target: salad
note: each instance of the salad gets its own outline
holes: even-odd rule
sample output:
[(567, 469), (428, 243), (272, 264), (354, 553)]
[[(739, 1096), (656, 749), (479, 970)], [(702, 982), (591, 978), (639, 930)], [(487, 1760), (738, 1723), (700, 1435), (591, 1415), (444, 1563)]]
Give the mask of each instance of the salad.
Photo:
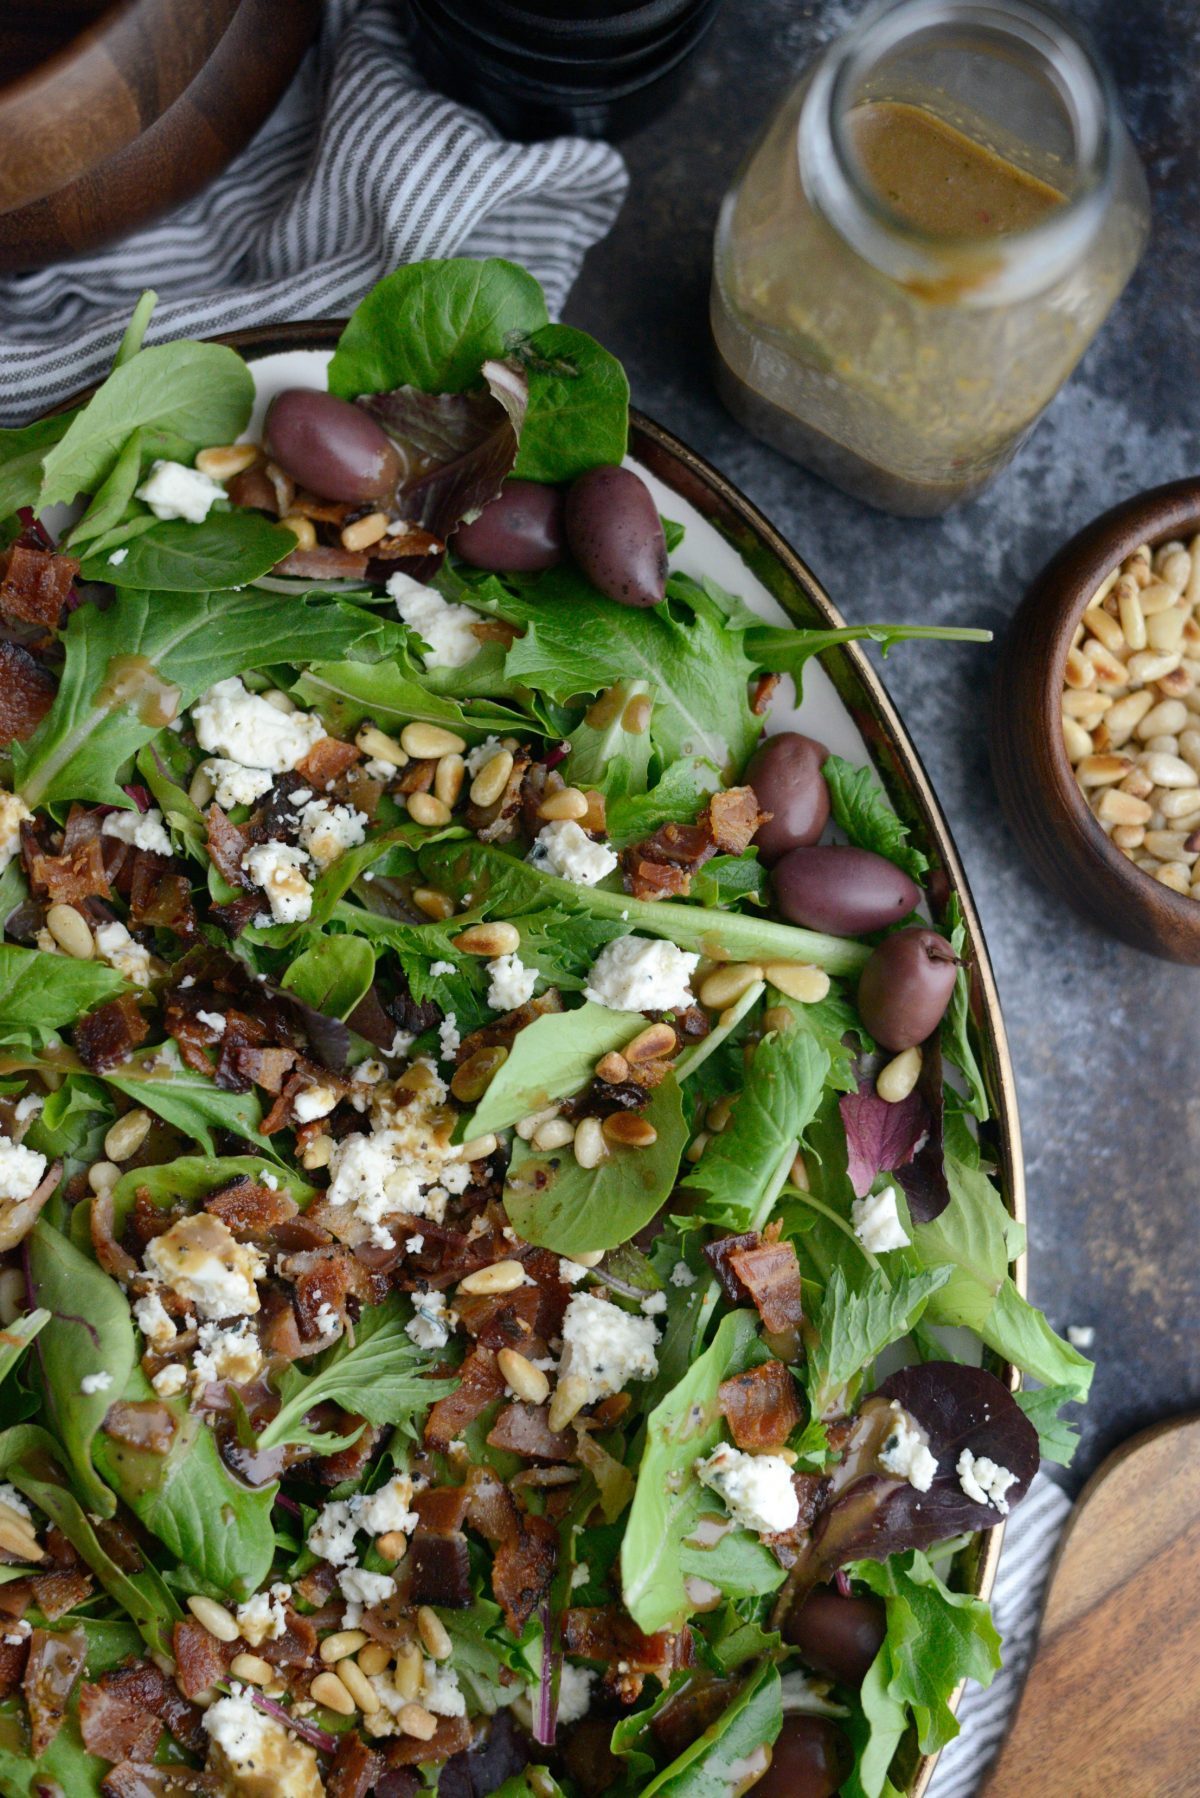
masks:
[[(235, 349), (206, 343), (142, 344), (154, 296), (139, 304), (106, 382), (76, 408), (0, 436), (0, 923), (0, 1792), (117, 1798), (617, 1794), (884, 1798), (956, 1731), (950, 1698), (962, 1678), (991, 1679), (1000, 1646), (986, 1606), (963, 1589), (979, 1539), (1024, 1497), (1041, 1455), (1066, 1462), (1091, 1368), (1022, 1298), (1009, 1273), (1022, 1241), (990, 1175), (964, 927), (953, 899), (928, 921), (927, 861), (873, 779), (796, 730), (763, 735), (773, 691), (836, 641), (978, 634), (902, 627), (802, 630), (765, 623), (733, 594), (670, 569), (681, 534), (624, 458), (629, 394), (621, 366), (584, 333), (549, 322), (537, 283), (510, 263), (445, 261), (400, 269), (365, 298), (340, 337), (324, 391), (283, 392), (250, 433), (255, 379)], [(1006, 1363), (1037, 1383), (1013, 1395)]]

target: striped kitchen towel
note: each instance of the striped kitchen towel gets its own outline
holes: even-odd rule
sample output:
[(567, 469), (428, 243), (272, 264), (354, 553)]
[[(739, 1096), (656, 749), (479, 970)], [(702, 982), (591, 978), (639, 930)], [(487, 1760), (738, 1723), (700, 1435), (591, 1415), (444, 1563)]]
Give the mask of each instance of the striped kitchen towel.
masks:
[(380, 278), (404, 262), (456, 253), (521, 260), (542, 281), (552, 315), (560, 311), (586, 250), (612, 227), (628, 182), (621, 155), (608, 145), (566, 137), (530, 145), (507, 142), (483, 116), (430, 91), (413, 65), (396, 0), (328, 0), (318, 41), (285, 97), (250, 145), (207, 190), (162, 220), (109, 248), (36, 272), (0, 277), (0, 423), (18, 424), (104, 373), (129, 312), (142, 289), (151, 285), (161, 297), (147, 340), (215, 334), (266, 323), (344, 314)]

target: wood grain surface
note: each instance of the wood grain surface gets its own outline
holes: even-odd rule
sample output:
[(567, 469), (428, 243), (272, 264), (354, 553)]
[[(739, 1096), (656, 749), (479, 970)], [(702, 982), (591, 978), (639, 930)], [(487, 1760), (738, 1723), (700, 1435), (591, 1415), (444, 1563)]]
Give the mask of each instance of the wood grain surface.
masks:
[(982, 1798), (1199, 1798), (1200, 1781), (1200, 1417), (1156, 1426), (1123, 1446), (1103, 1465), (1082, 1493), (1052, 1571), (1039, 1642), (1017, 1715)]

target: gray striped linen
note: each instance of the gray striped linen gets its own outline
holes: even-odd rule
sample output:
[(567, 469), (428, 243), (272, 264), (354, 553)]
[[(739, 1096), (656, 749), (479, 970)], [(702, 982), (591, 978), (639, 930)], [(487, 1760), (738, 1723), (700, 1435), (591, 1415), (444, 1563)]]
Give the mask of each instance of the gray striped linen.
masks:
[(400, 20), (401, 0), (328, 0), (318, 40), (289, 91), (256, 137), (212, 186), (163, 220), (110, 247), (43, 270), (0, 277), (0, 421), (20, 424), (104, 373), (131, 307), (146, 285), (161, 295), (147, 341), (202, 336), (285, 320), (335, 316), (349, 310), (374, 283), (401, 263), (458, 253), (519, 259), (540, 279), (557, 317), (587, 249), (609, 231), (624, 198), (628, 180), (620, 153), (607, 145), (567, 137), (529, 145), (508, 143), (484, 117), (430, 91), (414, 68)]

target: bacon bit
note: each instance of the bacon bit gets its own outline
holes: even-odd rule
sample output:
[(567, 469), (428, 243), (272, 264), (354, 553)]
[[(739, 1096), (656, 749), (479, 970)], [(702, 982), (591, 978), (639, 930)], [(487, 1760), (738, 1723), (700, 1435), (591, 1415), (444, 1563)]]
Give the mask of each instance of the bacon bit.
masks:
[(507, 1347), (523, 1347), (536, 1330), (541, 1295), (537, 1285), (523, 1285), (512, 1292), (500, 1294), (465, 1295), (455, 1300), (455, 1307), (465, 1331), (485, 1346), (497, 1350)]
[(64, 1719), (72, 1688), (87, 1659), (87, 1639), (81, 1628), (58, 1633), (36, 1628), (30, 1637), (28, 1658), (23, 1679), (23, 1691), (30, 1714), (32, 1758), (39, 1760), (54, 1739)]
[(369, 1424), (364, 1417), (332, 1407), (334, 1414), (332, 1424), (323, 1418), (321, 1425), (343, 1435), (356, 1436), (350, 1446), (320, 1459), (315, 1470), (320, 1483), (330, 1487), (338, 1485), (347, 1480), (360, 1478), (385, 1432), (380, 1428)]
[(773, 1334), (797, 1327), (803, 1318), (800, 1271), (794, 1246), (789, 1242), (764, 1242), (760, 1247), (737, 1247), (728, 1255), (731, 1271), (744, 1287), (758, 1311), (766, 1330)]
[(514, 1504), (518, 1527), (515, 1537), (501, 1542), (495, 1549), (492, 1570), (493, 1595), (502, 1608), (509, 1628), (519, 1637), (538, 1605), (548, 1592), (553, 1580), (558, 1554), (558, 1536), (556, 1527), (549, 1517), (525, 1514)]
[(318, 1317), (327, 1305), (344, 1321), (348, 1298), (353, 1296), (365, 1303), (379, 1303), (386, 1294), (386, 1280), (376, 1281), (346, 1247), (339, 1243), (288, 1258), (280, 1267), (280, 1273), (294, 1281), (293, 1301), (301, 1337), (304, 1341), (316, 1341), (324, 1333)]
[(17, 1643), (7, 1643), (0, 1641), (0, 1699), (8, 1697), (20, 1684), (28, 1654), (29, 1645), (27, 1640)]
[(165, 1405), (155, 1400), (130, 1401), (118, 1400), (108, 1408), (102, 1427), (106, 1435), (133, 1448), (164, 1456), (172, 1447), (177, 1428), (174, 1416)]
[(226, 491), (230, 500), (235, 506), (265, 511), (277, 517), (281, 516), (280, 502), (275, 486), (262, 463), (258, 463), (234, 476), (227, 484)]
[(403, 1566), (408, 1586), (408, 1599), (411, 1604), (428, 1604), (451, 1608), (468, 1608), (472, 1602), (469, 1549), (466, 1536), (462, 1532), (438, 1533), (419, 1529), (413, 1533)]
[(488, 1446), (508, 1451), (527, 1458), (553, 1462), (570, 1462), (576, 1459), (574, 1438), (566, 1432), (551, 1430), (546, 1420), (546, 1407), (514, 1402), (502, 1409), (487, 1437)]
[(221, 808), (214, 802), (206, 813), (207, 846), (210, 857), (229, 885), (245, 890), (252, 885), (240, 864), (249, 844), (242, 828), (233, 824)]
[(757, 716), (763, 716), (768, 710), (773, 696), (781, 681), (781, 675), (777, 673), (766, 673), (759, 677), (754, 686), (750, 702), (750, 710)]
[(644, 1635), (628, 1615), (614, 1607), (572, 1607), (565, 1612), (563, 1618), (563, 1648), (566, 1653), (616, 1666), (617, 1661), (626, 1661), (633, 1672), (653, 1675), (666, 1685), (672, 1672), (694, 1665), (695, 1655), (691, 1632), (686, 1626), (677, 1634), (663, 1630), (649, 1636)]
[(454, 1392), (436, 1402), (432, 1407), (425, 1425), (424, 1438), (428, 1446), (443, 1450), (504, 1391), (505, 1382), (493, 1350), (477, 1345), (462, 1363), (460, 1383)]
[(317, 523), (325, 523), (341, 526), (349, 519), (354, 508), (349, 502), (328, 501), (302, 489), (298, 489), (287, 506), (290, 514), (306, 517)]
[(337, 1751), (326, 1781), (327, 1798), (370, 1798), (383, 1772), (383, 1763), (379, 1755), (365, 1745), (356, 1731), (352, 1730), (339, 1739)]
[(791, 1372), (781, 1360), (771, 1360), (721, 1383), (718, 1390), (718, 1405), (729, 1426), (737, 1448), (750, 1451), (770, 1451), (782, 1446), (802, 1419)]
[(48, 1622), (55, 1622), (89, 1597), (93, 1590), (93, 1581), (87, 1573), (73, 1570), (60, 1570), (32, 1576), (30, 1583), (35, 1601)]
[(318, 580), (347, 578), (360, 580), (367, 574), (368, 558), (364, 553), (348, 551), (343, 548), (318, 544), (312, 548), (293, 550), (274, 566), (273, 573), (301, 579)]
[(638, 852), (637, 846), (622, 851), (623, 877), (626, 891), (640, 899), (661, 899), (689, 894), (692, 877), (681, 866), (644, 859)]
[(9, 548), (0, 566), (0, 610), (14, 618), (42, 626), (48, 631), (57, 630), (63, 610), (80, 567), (79, 560), (15, 541)]
[(411, 761), (400, 776), (396, 784), (399, 791), (407, 796), (431, 791), (435, 780), (437, 760), (428, 758)]
[(167, 928), (188, 943), (197, 936), (197, 920), (191, 897), (190, 881), (186, 875), (176, 871), (168, 859), (143, 850), (135, 850), (129, 887), (130, 922), (133, 927)]
[(228, 1674), (229, 1665), (239, 1649), (239, 1643), (228, 1644), (219, 1642), (195, 1620), (189, 1617), (175, 1623), (173, 1627), (173, 1651), (177, 1665), (176, 1682), (186, 1698), (195, 1700)]
[(75, 845), (59, 855), (50, 855), (43, 851), (31, 826), (24, 822), (21, 828), (23, 861), (35, 896), (52, 903), (78, 904), (90, 897), (108, 898), (111, 890), (105, 867), (103, 852), (98, 837)]
[(24, 742), (32, 735), (52, 705), (57, 688), (55, 680), (27, 649), (14, 642), (0, 640), (0, 748), (6, 748), (14, 742)]
[(758, 827), (771, 815), (760, 811), (757, 800), (750, 787), (740, 787), (713, 794), (694, 825), (665, 824), (647, 838), (627, 848), (622, 854), (625, 889), (637, 898), (657, 898), (676, 894), (687, 895), (693, 874), (717, 853), (742, 854)]
[(320, 738), (297, 767), (297, 772), (307, 784), (322, 791), (326, 783), (339, 777), (360, 760), (362, 752), (352, 743), (327, 736)]
[(128, 1760), (115, 1765), (104, 1777), (99, 1788), (103, 1798), (202, 1798), (216, 1798), (227, 1789), (215, 1775), (181, 1765), (165, 1765)]
[(90, 1235), (97, 1260), (104, 1271), (123, 1283), (128, 1283), (139, 1270), (137, 1263), (114, 1238), (114, 1208), (111, 1188), (93, 1196), (90, 1208)]
[(128, 1668), (105, 1674), (97, 1683), (83, 1683), (79, 1696), (79, 1723), (84, 1745), (89, 1753), (115, 1763), (124, 1760), (151, 1761), (162, 1730), (159, 1709), (165, 1696), (165, 1682), (160, 1671), (149, 1662), (139, 1662)]
[(298, 1207), (291, 1195), (282, 1189), (274, 1190), (245, 1176), (205, 1199), (203, 1209), (221, 1219), (238, 1238), (260, 1238), (281, 1222), (297, 1215)]
[(370, 559), (387, 561), (402, 559), (439, 557), (444, 553), (445, 545), (440, 539), (419, 525), (403, 520), (394, 531), (371, 547)]
[(134, 998), (126, 995), (107, 1002), (80, 1020), (75, 1026), (74, 1039), (76, 1051), (86, 1067), (92, 1072), (101, 1073), (129, 1058), (133, 1052), (147, 1037), (149, 1027)]
[(391, 1737), (381, 1751), (389, 1768), (400, 1768), (429, 1763), (440, 1763), (468, 1749), (472, 1739), (472, 1726), (465, 1717), (439, 1717), (434, 1735), (426, 1742), (410, 1736)]
[(234, 941), (252, 921), (261, 909), (260, 897), (251, 896), (222, 903), (212, 904), (209, 908), (209, 918)]
[(761, 810), (751, 787), (741, 786), (714, 793), (708, 803), (708, 820), (719, 853), (740, 856), (749, 845), (760, 826), (773, 815)]
[(411, 1506), (419, 1518), (421, 1530), (435, 1534), (451, 1534), (461, 1531), (471, 1496), (470, 1487), (439, 1486), (424, 1489), (414, 1494)]
[(318, 1633), (312, 1619), (297, 1612), (289, 1604), (285, 1612), (285, 1629), (282, 1635), (261, 1644), (257, 1651), (272, 1665), (282, 1668), (288, 1668), (315, 1663), (317, 1656)]

